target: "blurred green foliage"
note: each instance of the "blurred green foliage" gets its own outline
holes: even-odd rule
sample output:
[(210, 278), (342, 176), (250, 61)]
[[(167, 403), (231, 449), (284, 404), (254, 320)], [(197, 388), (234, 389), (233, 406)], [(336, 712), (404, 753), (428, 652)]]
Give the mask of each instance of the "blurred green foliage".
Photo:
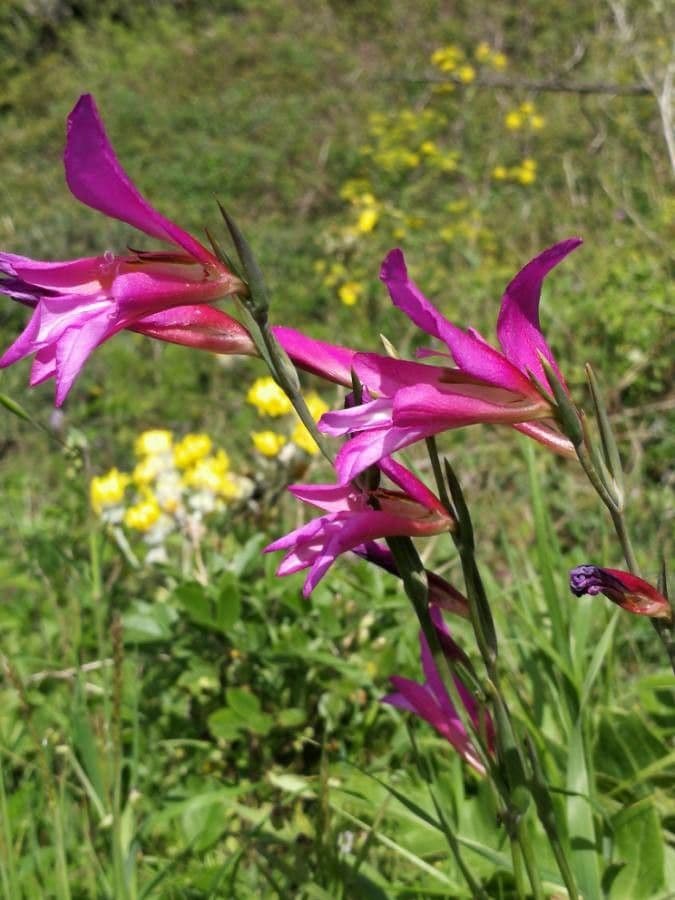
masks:
[[(383, 253), (400, 242), (416, 281), (455, 320), (492, 338), (501, 291), (520, 265), (550, 242), (579, 232), (586, 244), (548, 279), (541, 318), (575, 395), (583, 403), (583, 363), (590, 359), (603, 380), (629, 471), (629, 514), (641, 562), (650, 578), (673, 523), (668, 496), (673, 431), (666, 426), (672, 370), (672, 184), (659, 115), (651, 96), (535, 92), (527, 79), (629, 84), (641, 81), (633, 53), (646, 52), (656, 78), (669, 51), (660, 15), (633, 4), (633, 43), (622, 43), (609, 8), (576, 2), (484, 3), (240, 0), (232, 1), (10, 0), (0, 6), (0, 176), (4, 188), (0, 245), (11, 252), (56, 259), (139, 245), (139, 235), (80, 206), (65, 190), (60, 162), (65, 117), (80, 92), (93, 92), (124, 166), (153, 204), (196, 234), (218, 225), (216, 195), (234, 213), (259, 255), (272, 291), (274, 320), (356, 346), (376, 349), (378, 332), (409, 353), (418, 338), (389, 305), (376, 275)], [(297, 522), (296, 508), (282, 500), (218, 520), (205, 541), (206, 586), (180, 560), (156, 569), (133, 569), (87, 511), (87, 481), (114, 465), (142, 427), (204, 429), (253, 475), (249, 433), (256, 423), (241, 388), (262, 371), (253, 361), (223, 360), (121, 334), (93, 356), (59, 420), (52, 418), (50, 387), (27, 391), (25, 365), (3, 371), (0, 387), (56, 438), (0, 409), (2, 683), (0, 689), (0, 886), (6, 897), (468, 897), (437, 826), (422, 767), (417, 771), (403, 717), (377, 703), (392, 672), (418, 676), (416, 633), (399, 587), (385, 575), (344, 559), (308, 602), (299, 598), (299, 578), (275, 579), (275, 561), (260, 556), (263, 544)], [(594, 789), (590, 800), (559, 796), (603, 864), (602, 894), (614, 898), (660, 897), (673, 882), (673, 691), (648, 624), (610, 611), (602, 601), (567, 599), (565, 569), (587, 559), (620, 564), (598, 504), (571, 464), (537, 454), (524, 465), (521, 440), (507, 431), (471, 429), (444, 437), (471, 502), (517, 716), (534, 731), (548, 776), (562, 792), (580, 775), (569, 760), (582, 760)], [(421, 723), (414, 731), (471, 865), (492, 897), (513, 897), (513, 881), (492, 798)], [(477, 77), (439, 92), (432, 53), (451, 44)], [(476, 53), (482, 41), (507, 56), (506, 87), (488, 87)], [(0, 306), (3, 347), (20, 331), (26, 311), (8, 299)], [(507, 128), (507, 114), (531, 102), (545, 122), (537, 132)], [(534, 182), (494, 178), (495, 168), (520, 166), (525, 158), (537, 162)], [(459, 576), (457, 559), (439, 541), (429, 552), (449, 579)], [(430, 140), (452, 164), (408, 164)], [(541, 841), (541, 860), (555, 886), (556, 870)], [(358, 285), (355, 307), (344, 304), (344, 284)], [(468, 630), (460, 622), (452, 629), (472, 653)], [(566, 625), (563, 634), (553, 632), (554, 610)]]

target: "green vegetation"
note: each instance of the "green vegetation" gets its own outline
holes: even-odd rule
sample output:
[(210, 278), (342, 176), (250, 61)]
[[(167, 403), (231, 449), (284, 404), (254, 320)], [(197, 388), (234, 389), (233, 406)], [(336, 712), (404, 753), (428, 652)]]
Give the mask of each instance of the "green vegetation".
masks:
[[(298, 510), (281, 494), (284, 480), (303, 478), (256, 454), (249, 435), (266, 427), (246, 399), (246, 388), (265, 372), (256, 361), (221, 359), (123, 333), (95, 353), (59, 418), (53, 418), (50, 386), (27, 390), (25, 364), (1, 372), (0, 391), (22, 405), (33, 424), (0, 409), (0, 662), (0, 893), (9, 898), (273, 897), (348, 898), (468, 897), (467, 888), (447, 848), (430, 795), (429, 771), (473, 873), (492, 897), (515, 897), (507, 840), (495, 824), (494, 798), (429, 727), (379, 704), (393, 672), (418, 677), (417, 636), (407, 601), (392, 577), (344, 558), (306, 602), (297, 577), (278, 579), (261, 547), (298, 522)], [(403, 245), (414, 277), (450, 317), (492, 338), (501, 290), (520, 265), (549, 243), (575, 233), (586, 242), (546, 283), (543, 325), (579, 403), (585, 403), (583, 365), (589, 359), (602, 378), (629, 473), (629, 518), (643, 572), (655, 580), (658, 556), (671, 528), (668, 493), (672, 438), (665, 421), (672, 368), (672, 176), (656, 102), (648, 95), (538, 91), (523, 86), (536, 79), (628, 86), (642, 81), (633, 54), (644, 53), (656, 77), (667, 59), (667, 26), (636, 3), (634, 37), (623, 43), (609, 6), (559, 2), (453, 4), (391, 0), (161, 2), (8, 1), (0, 12), (2, 250), (59, 260), (140, 243), (138, 234), (79, 205), (65, 189), (60, 158), (65, 117), (81, 91), (94, 93), (123, 165), (157, 207), (196, 234), (220, 228), (215, 196), (231, 210), (253, 244), (270, 283), (273, 321), (369, 350), (380, 332), (406, 354), (416, 337), (390, 305), (376, 275), (385, 250)], [(573, 599), (565, 586), (567, 569), (588, 560), (621, 565), (603, 510), (575, 468), (507, 431), (474, 428), (442, 437), (469, 495), (514, 710), (534, 733), (542, 763), (568, 812), (575, 861), (584, 871), (584, 897), (665, 898), (675, 883), (673, 685), (651, 627), (596, 598)], [(253, 498), (213, 512), (197, 547), (174, 534), (169, 563), (145, 566), (142, 540), (129, 533), (130, 556), (89, 507), (89, 483), (112, 467), (131, 469), (133, 440), (146, 428), (207, 432), (257, 488)], [(27, 311), (7, 298), (0, 305), (3, 349), (23, 325)], [(446, 578), (460, 579), (458, 560), (439, 539), (429, 552)], [(550, 893), (563, 891), (543, 839), (537, 846)], [(471, 631), (459, 620), (452, 633), (473, 654)], [(325, 480), (321, 463), (301, 458), (314, 480)]]

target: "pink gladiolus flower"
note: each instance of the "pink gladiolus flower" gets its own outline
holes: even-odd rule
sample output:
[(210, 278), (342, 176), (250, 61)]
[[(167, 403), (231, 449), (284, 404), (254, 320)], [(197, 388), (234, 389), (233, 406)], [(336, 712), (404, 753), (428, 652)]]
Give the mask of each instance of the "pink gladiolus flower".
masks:
[[(419, 634), (422, 667), (426, 681), (421, 684), (401, 676), (391, 676), (390, 681), (396, 692), (383, 697), (382, 701), (398, 708), (412, 712), (427, 722), (452, 745), (464, 760), (481, 774), (485, 774), (485, 768), (448, 692), (437, 669), (424, 633)], [(455, 685), (470, 718), (477, 730), (484, 728), (489, 749), (492, 750), (494, 739), (494, 726), (487, 710), (480, 709), (476, 701), (459, 678), (454, 677)], [(430, 613), (445, 656), (452, 661), (466, 659), (465, 655), (455, 642), (445, 624), (439, 610), (432, 607)]]
[(633, 613), (650, 617), (671, 620), (672, 612), (669, 602), (657, 589), (647, 582), (629, 572), (608, 568), (603, 568), (586, 564), (570, 570), (570, 589), (578, 597), (587, 594), (593, 596), (601, 593), (624, 609)]
[(309, 572), (303, 588), (303, 595), (308, 596), (339, 555), (378, 538), (398, 536), (427, 536), (451, 530), (455, 527), (455, 521), (433, 493), (405, 468), (392, 460), (383, 460), (379, 467), (401, 490), (390, 490), (379, 488), (370, 491), (360, 490), (351, 485), (322, 484), (318, 485), (293, 485), (289, 489), (297, 498), (322, 510), (326, 513), (267, 546), (264, 552), (287, 551), (277, 571), (277, 575), (285, 575), (309, 568)]
[[(96, 347), (122, 329), (136, 326), (142, 332), (146, 321), (148, 332), (172, 332), (175, 340), (181, 331), (189, 344), (198, 338), (201, 326), (192, 312), (183, 324), (174, 316), (162, 321), (152, 317), (174, 308), (205, 304), (242, 290), (242, 282), (196, 239), (156, 211), (138, 191), (121, 166), (108, 139), (91, 95), (82, 95), (69, 116), (64, 161), (68, 187), (81, 202), (109, 216), (128, 223), (148, 235), (173, 245), (172, 251), (153, 252), (129, 251), (124, 257), (110, 254), (62, 262), (43, 262), (7, 253), (0, 253), (0, 271), (9, 277), (0, 283), (0, 291), (35, 307), (26, 329), (0, 359), (1, 368), (34, 353), (30, 382), (33, 386), (53, 377), (56, 382), (56, 405), (60, 407), (89, 355)], [(244, 336), (229, 323), (227, 334), (236, 335), (235, 344), (241, 347)]]
[(384, 261), (380, 276), (387, 286), (394, 304), (406, 313), (417, 326), (445, 343), (456, 367), (434, 365), (398, 360), (376, 354), (356, 354), (352, 361), (353, 370), (372, 398), (360, 406), (325, 414), (320, 423), (321, 430), (330, 435), (353, 435), (338, 454), (336, 466), (344, 484), (377, 460), (422, 439), (446, 430), (478, 423), (509, 424), (564, 455), (574, 456), (574, 449), (552, 420), (552, 405), (541, 395), (531, 376), (547, 384), (540, 356), (548, 360), (564, 385), (560, 372), (539, 327), (538, 310), (542, 283), (547, 273), (581, 243), (576, 237), (549, 248), (526, 265), (509, 284), (502, 299), (497, 330), (503, 353), (495, 349), (474, 329), (463, 330), (444, 318), (409, 278), (401, 250), (393, 250)]

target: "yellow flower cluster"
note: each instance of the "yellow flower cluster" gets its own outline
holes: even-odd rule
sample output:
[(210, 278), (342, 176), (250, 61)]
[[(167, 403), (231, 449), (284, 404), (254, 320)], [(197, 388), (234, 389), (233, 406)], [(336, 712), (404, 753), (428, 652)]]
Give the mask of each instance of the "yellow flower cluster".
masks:
[[(289, 440), (286, 434), (268, 429), (260, 431), (252, 431), (251, 436), (252, 442), (257, 452), (266, 457), (271, 458), (276, 457)], [(294, 414), (294, 425), (290, 435), (290, 442), (309, 455), (315, 455), (319, 449), (315, 441), (299, 418)], [(303, 397), (314, 422), (318, 420), (330, 408), (316, 391), (310, 391)], [(258, 409), (262, 414), (273, 415)]]
[(464, 52), (459, 46), (451, 44), (436, 49), (431, 56), (431, 63), (442, 72), (449, 73), (455, 72), (465, 60), (465, 56)]
[(124, 523), (128, 528), (142, 532), (149, 532), (161, 517), (162, 511), (157, 500), (154, 496), (150, 496), (127, 508), (124, 515)]
[(113, 468), (104, 475), (92, 478), (90, 485), (90, 501), (93, 509), (99, 516), (107, 509), (118, 507), (122, 505), (126, 489), (132, 481), (128, 474), (119, 472), (117, 468)]
[[(188, 434), (180, 441), (175, 446), (173, 450), (173, 456), (175, 464), (179, 469), (187, 469), (210, 454), (213, 446), (211, 438), (205, 434)], [(225, 454), (222, 450), (218, 453)]]
[(286, 437), (282, 434), (269, 430), (254, 432), (251, 433), (252, 441), (256, 450), (265, 457), (276, 457), (287, 442)]
[(282, 389), (270, 375), (256, 379), (247, 394), (247, 401), (256, 408), (261, 415), (276, 417), (286, 415), (292, 411), (292, 404)]
[(486, 42), (480, 42), (475, 49), (474, 54), (477, 61), (483, 64), (487, 64), (496, 70), (501, 71), (505, 69), (508, 63), (508, 59), (504, 53), (494, 49)]
[(545, 125), (545, 120), (543, 116), (537, 112), (533, 103), (528, 100), (515, 109), (509, 111), (504, 118), (504, 123), (509, 130), (516, 131), (527, 129), (537, 132), (543, 129)]
[[(443, 158), (442, 153), (434, 144), (433, 138), (446, 123), (446, 118), (438, 111), (426, 108), (420, 111), (405, 109), (391, 114), (375, 113), (369, 117), (369, 135), (373, 142), (361, 149), (364, 155), (370, 157), (375, 165), (384, 172), (390, 174), (400, 174), (420, 166), (432, 158), (437, 161)], [(471, 80), (471, 74), (464, 72), (465, 81)]]
[(520, 164), (512, 167), (506, 167), (502, 165), (495, 166), (492, 171), (492, 178), (497, 181), (505, 181), (516, 182), (526, 186), (535, 182), (536, 178), (537, 165), (536, 161), (530, 158), (525, 158)]
[(195, 461), (183, 476), (182, 481), (185, 486), (195, 488), (202, 491), (207, 491), (225, 500), (237, 499), (241, 494), (241, 488), (230, 472), (230, 460), (225, 450), (219, 450), (215, 455), (202, 457)]
[[(213, 440), (205, 433), (188, 434), (175, 443), (171, 431), (155, 429), (142, 432), (133, 443), (137, 462), (131, 474), (112, 469), (104, 475), (93, 478), (90, 484), (90, 497), (92, 508), (104, 521), (123, 524), (128, 528), (142, 533), (149, 544), (160, 546), (171, 532), (186, 528), (191, 520), (213, 511), (227, 502), (242, 496), (247, 482), (230, 471), (230, 459), (223, 449), (213, 452)], [(131, 485), (136, 490), (131, 505), (125, 505), (125, 493)]]
[[(472, 82), (476, 76), (475, 68), (467, 61), (465, 52), (455, 44), (438, 48), (432, 53), (431, 63), (442, 72), (453, 75), (461, 82), (467, 84)], [(477, 62), (484, 65), (488, 65), (497, 70), (503, 70), (507, 65), (507, 56), (502, 52), (494, 49), (486, 42), (479, 42), (474, 51), (474, 57)]]
[(155, 429), (145, 431), (139, 435), (134, 444), (134, 451), (137, 456), (144, 456), (168, 453), (172, 450), (173, 437), (171, 431)]

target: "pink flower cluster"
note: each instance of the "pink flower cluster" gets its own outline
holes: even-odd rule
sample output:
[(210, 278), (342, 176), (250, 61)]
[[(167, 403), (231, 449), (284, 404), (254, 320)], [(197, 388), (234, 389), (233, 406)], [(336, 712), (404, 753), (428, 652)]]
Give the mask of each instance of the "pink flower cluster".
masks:
[[(539, 306), (543, 281), (582, 241), (571, 237), (543, 251), (520, 270), (503, 293), (496, 328), (499, 350), (472, 328), (461, 328), (442, 315), (410, 277), (401, 250), (395, 248), (385, 258), (380, 275), (394, 304), (425, 334), (441, 343), (443, 349), (421, 351), (416, 360), (402, 360), (321, 342), (282, 325), (272, 331), (296, 365), (323, 378), (349, 387), (356, 378), (362, 389), (362, 401), (324, 415), (318, 427), (327, 435), (347, 438), (336, 459), (337, 483), (291, 486), (294, 496), (322, 511), (320, 515), (269, 545), (266, 551), (285, 551), (278, 574), (308, 570), (303, 593), (308, 596), (340, 554), (351, 551), (398, 575), (393, 557), (379, 539), (428, 536), (455, 530), (454, 514), (412, 473), (391, 458), (394, 453), (441, 432), (480, 423), (508, 425), (567, 457), (575, 450), (555, 422), (553, 397), (547, 393), (546, 361), (566, 392), (565, 381), (539, 326)], [(170, 246), (163, 250), (130, 250), (65, 261), (49, 262), (0, 252), (0, 292), (33, 309), (24, 330), (0, 358), (0, 368), (32, 355), (31, 386), (54, 378), (57, 407), (63, 403), (92, 351), (124, 328), (158, 339), (218, 353), (256, 355), (256, 347), (246, 327), (214, 305), (216, 301), (248, 291), (247, 285), (202, 243), (158, 212), (140, 193), (117, 160), (91, 95), (82, 95), (69, 116), (64, 160), (67, 185), (79, 201)], [(485, 769), (437, 670), (425, 638), (420, 635), (423, 685), (395, 675), (391, 680), (395, 691), (383, 699), (389, 704), (415, 712), (442, 734), (477, 772)], [(628, 573), (584, 565), (571, 572), (573, 593), (602, 593), (629, 610), (654, 617), (671, 618), (668, 601), (649, 584)], [(463, 658), (442, 620), (439, 607), (467, 617), (469, 604), (462, 594), (434, 573), (427, 572), (432, 621), (443, 652), (450, 662)], [(470, 720), (487, 736), (490, 751), (493, 727), (458, 678), (455, 685)], [(393, 486), (380, 487), (380, 478), (387, 477)]]

